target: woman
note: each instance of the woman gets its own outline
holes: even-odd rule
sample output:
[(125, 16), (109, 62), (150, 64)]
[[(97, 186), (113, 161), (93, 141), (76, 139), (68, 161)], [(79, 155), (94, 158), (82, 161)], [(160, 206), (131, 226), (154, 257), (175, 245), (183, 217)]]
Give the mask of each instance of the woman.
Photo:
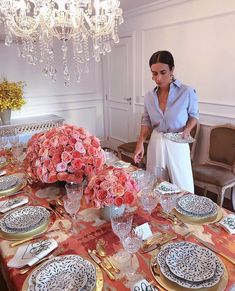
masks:
[(186, 85), (181, 84), (179, 80), (174, 79), (173, 73), (174, 71), (174, 60), (172, 54), (167, 51), (158, 51), (153, 54), (149, 60), (149, 64), (152, 74), (152, 79), (157, 85), (154, 89), (146, 94), (145, 98), (144, 111), (141, 123), (141, 129), (134, 155), (134, 162), (139, 163), (143, 157), (144, 153), (144, 149), (143, 144), (147, 137), (151, 134), (147, 154), (147, 170), (157, 174), (159, 168), (164, 168), (168, 174), (172, 183), (176, 184), (180, 188), (188, 191), (194, 193), (194, 187), (191, 164), (190, 151), (188, 143), (177, 143), (164, 138), (163, 133), (170, 132), (183, 132), (183, 139), (189, 136), (192, 129), (196, 124), (199, 116), (198, 111), (198, 99), (194, 89)]

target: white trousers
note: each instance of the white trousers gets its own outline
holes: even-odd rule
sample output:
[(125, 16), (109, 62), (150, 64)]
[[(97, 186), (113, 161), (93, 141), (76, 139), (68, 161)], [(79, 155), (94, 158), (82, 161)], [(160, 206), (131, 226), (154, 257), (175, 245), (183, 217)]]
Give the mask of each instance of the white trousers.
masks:
[(177, 143), (164, 138), (163, 134), (153, 130), (148, 146), (147, 155), (147, 170), (157, 175), (159, 167), (164, 168), (168, 175), (172, 183), (176, 185), (181, 189), (194, 193), (194, 184), (193, 179), (189, 145), (186, 143)]

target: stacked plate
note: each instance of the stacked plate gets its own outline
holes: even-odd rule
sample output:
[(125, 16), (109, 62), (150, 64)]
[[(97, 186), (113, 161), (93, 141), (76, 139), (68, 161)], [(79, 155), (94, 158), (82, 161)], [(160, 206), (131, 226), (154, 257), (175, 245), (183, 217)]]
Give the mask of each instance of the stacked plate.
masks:
[(196, 140), (191, 136), (187, 137), (188, 138), (183, 138), (182, 135), (183, 133), (182, 132), (178, 133), (174, 133), (170, 132), (171, 133), (164, 133), (163, 136), (168, 139), (174, 142), (181, 143), (192, 143)]
[(217, 206), (213, 201), (208, 198), (202, 196), (198, 196), (193, 194), (188, 194), (181, 197), (177, 200), (176, 206), (176, 210), (180, 213), (186, 216), (198, 218), (208, 218), (216, 216), (218, 211)]
[(73, 290), (80, 291), (78, 290), (88, 291), (93, 290), (96, 285), (96, 269), (92, 263), (88, 261), (77, 255), (68, 255), (52, 258), (35, 270), (33, 272), (30, 276), (28, 282), (28, 291), (53, 291), (64, 290), (68, 291)]
[(24, 207), (18, 208), (9, 212), (9, 213), (5, 214), (3, 218), (0, 221), (0, 229), (4, 236), (5, 235), (23, 234), (34, 230), (48, 222), (50, 217), (50, 213), (46, 208), (39, 206), (26, 206)]
[(17, 186), (16, 185), (19, 181), (19, 177), (15, 176), (16, 175), (12, 175), (10, 176), (6, 176), (0, 177), (0, 191), (3, 191), (13, 187), (13, 186)]
[(182, 287), (195, 289), (204, 288), (209, 288), (217, 284), (220, 280), (224, 272), (223, 266), (217, 257), (213, 252), (208, 249), (192, 243), (188, 242), (180, 242), (178, 243), (171, 243), (165, 246), (158, 254), (157, 259), (162, 274), (169, 280), (177, 284)]

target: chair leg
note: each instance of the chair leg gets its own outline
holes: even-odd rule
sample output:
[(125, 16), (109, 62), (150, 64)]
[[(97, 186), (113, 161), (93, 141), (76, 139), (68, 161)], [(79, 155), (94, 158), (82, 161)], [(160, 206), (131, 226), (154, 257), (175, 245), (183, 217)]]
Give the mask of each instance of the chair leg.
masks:
[(232, 188), (232, 201), (233, 209), (235, 212), (235, 186), (233, 187)]
[(221, 207), (222, 207), (224, 199), (225, 189), (222, 189), (220, 193), (218, 195), (217, 200), (217, 204)]
[(204, 195), (206, 198), (207, 194), (207, 185), (205, 185), (203, 193), (203, 197)]

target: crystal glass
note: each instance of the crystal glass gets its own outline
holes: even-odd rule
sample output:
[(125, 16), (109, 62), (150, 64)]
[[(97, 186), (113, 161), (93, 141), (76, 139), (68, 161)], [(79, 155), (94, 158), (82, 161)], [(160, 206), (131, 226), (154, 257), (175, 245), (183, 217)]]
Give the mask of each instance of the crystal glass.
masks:
[(15, 145), (13, 145), (11, 150), (14, 157), (18, 162), (20, 164), (21, 164), (24, 157), (23, 153), (24, 149), (24, 145), (23, 143), (19, 143)]
[(16, 146), (19, 142), (19, 135), (13, 135), (8, 137), (10, 145), (12, 146)]
[(138, 170), (131, 173), (132, 178), (135, 179), (140, 188), (140, 189), (149, 188), (153, 188), (156, 180), (156, 175), (148, 171), (142, 170)]
[(77, 218), (76, 216), (80, 208), (80, 199), (77, 197), (72, 198), (74, 199), (69, 199), (68, 197), (64, 196), (63, 199), (65, 211), (71, 216), (72, 220), (72, 225), (70, 229), (70, 231), (73, 235), (74, 234), (78, 233), (77, 228)]
[(66, 191), (66, 196), (67, 194), (68, 199), (72, 199), (76, 196), (79, 199), (81, 199), (83, 195), (83, 183), (79, 183), (69, 182), (71, 183), (66, 183), (65, 187)]
[(129, 281), (137, 280), (139, 277), (141, 275), (136, 272), (136, 268), (134, 264), (134, 254), (138, 252), (141, 247), (143, 243), (142, 239), (143, 233), (140, 231), (136, 232), (135, 230), (132, 230), (129, 234), (123, 241), (123, 246), (126, 251), (131, 255), (130, 263), (130, 267), (126, 270), (126, 275)]
[(0, 137), (0, 148), (4, 150), (7, 146), (8, 142), (8, 137)]
[(106, 149), (104, 150), (105, 156), (105, 162), (107, 166), (109, 166), (115, 163), (118, 159), (118, 158), (114, 153), (112, 150)]
[(133, 218), (133, 214), (125, 210), (122, 214), (117, 214), (117, 212), (113, 211), (115, 212), (111, 213), (111, 223), (113, 232), (119, 237), (122, 242), (124, 238), (127, 237), (131, 230), (132, 226)]
[(160, 196), (158, 192), (156, 191), (154, 191), (150, 188), (145, 188), (141, 190), (140, 198), (141, 204), (143, 209), (148, 213), (149, 217), (149, 223), (151, 226), (151, 222), (150, 220), (153, 209), (155, 209), (157, 205), (159, 202), (159, 198)]
[[(167, 215), (167, 217), (174, 208), (175, 208), (178, 195), (173, 193), (163, 193), (165, 194), (160, 193), (160, 203), (163, 210)], [(164, 227), (167, 229), (169, 229), (169, 225), (168, 225)]]

